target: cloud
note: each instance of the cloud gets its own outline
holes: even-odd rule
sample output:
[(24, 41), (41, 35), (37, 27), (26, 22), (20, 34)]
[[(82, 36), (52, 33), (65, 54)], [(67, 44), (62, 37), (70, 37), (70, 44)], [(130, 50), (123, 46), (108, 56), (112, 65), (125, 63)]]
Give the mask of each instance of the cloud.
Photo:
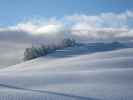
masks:
[(79, 16), (78, 14), (71, 16), (66, 16), (66, 19), (74, 23), (75, 24), (80, 24), (78, 23), (83, 24), (87, 24), (92, 27), (112, 27), (116, 28), (123, 27), (128, 27), (131, 22), (129, 21), (133, 20), (133, 12), (131, 11), (125, 11), (127, 12), (119, 13), (112, 13), (114, 12), (106, 13), (102, 13), (98, 15), (93, 16), (89, 15), (80, 14)]
[(45, 21), (38, 21), (40, 19), (37, 19), (37, 21), (30, 21), (21, 22), (13, 26), (9, 26), (4, 28), (0, 28), (0, 40), (23, 42), (47, 42), (52, 43), (59, 42), (59, 40), (66, 38), (73, 38), (79, 41), (83, 40), (84, 41), (104, 41), (110, 40), (108, 41), (115, 40), (132, 40), (133, 38), (133, 12), (131, 11), (126, 11), (122, 13), (112, 13), (114, 12), (106, 13), (102, 13), (98, 15), (92, 15), (94, 16), (82, 14), (77, 14), (63, 17), (62, 19), (50, 18), (49, 20)]
[(114, 12), (108, 13), (102, 13), (98, 15), (92, 16), (84, 15), (80, 15), (66, 16), (67, 21), (70, 21), (72, 25), (71, 26), (72, 34), (77, 38), (81, 40), (90, 41), (97, 41), (95, 40), (101, 41), (105, 41), (110, 40), (108, 41), (119, 40), (129, 40), (133, 39), (133, 12), (131, 11), (125, 11), (127, 12), (119, 13), (112, 13)]
[(59, 41), (62, 42), (60, 41), (66, 37), (65, 34), (65, 27), (60, 23), (54, 22), (52, 23), (48, 22), (44, 24), (42, 23), (37, 23), (31, 22), (27, 21), (29, 22), (24, 22), (18, 23), (18, 24), (14, 26), (10, 26), (3, 28), (0, 29), (0, 41), (8, 41), (13, 42), (30, 43), (52, 43), (56, 44), (54, 43), (59, 43)]
[[(72, 38), (78, 41), (92, 42), (101, 41), (119, 41), (117, 40), (124, 41), (128, 41), (133, 40), (133, 12), (131, 11), (124, 11), (126, 12), (118, 13), (112, 13), (114, 12), (106, 13), (102, 13), (97, 15), (93, 15), (77, 14), (66, 16), (60, 19), (52, 18), (46, 21), (47, 20), (40, 20), (40, 19), (28, 21), (20, 22), (15, 25), (4, 27), (0, 27), (0, 63), (0, 67), (11, 65), (20, 62), (20, 60), (23, 56), (23, 52), (25, 48), (31, 46), (31, 44), (59, 44), (63, 38)], [(15, 57), (13, 56), (16, 55)]]

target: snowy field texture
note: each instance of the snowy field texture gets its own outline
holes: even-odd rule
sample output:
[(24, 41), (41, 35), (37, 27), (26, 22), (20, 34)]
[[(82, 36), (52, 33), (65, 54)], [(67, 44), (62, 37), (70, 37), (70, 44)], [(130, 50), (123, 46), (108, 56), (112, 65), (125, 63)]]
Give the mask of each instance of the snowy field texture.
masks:
[(0, 69), (0, 100), (133, 100), (133, 48), (127, 48), (114, 50), (110, 50), (99, 52), (97, 51), (93, 52), (88, 49), (84, 46), (77, 46), (73, 47), (70, 47), (62, 50), (58, 50), (53, 53), (46, 56), (42, 57), (16, 65)]
[(11, 43), (5, 42), (1, 42), (0, 40), (0, 68), (2, 68), (13, 65), (19, 63), (21, 63), (23, 58), (23, 55), (25, 48), (29, 46), (28, 42), (27, 44), (25, 43), (26, 44), (18, 43), (20, 44), (9, 42)]

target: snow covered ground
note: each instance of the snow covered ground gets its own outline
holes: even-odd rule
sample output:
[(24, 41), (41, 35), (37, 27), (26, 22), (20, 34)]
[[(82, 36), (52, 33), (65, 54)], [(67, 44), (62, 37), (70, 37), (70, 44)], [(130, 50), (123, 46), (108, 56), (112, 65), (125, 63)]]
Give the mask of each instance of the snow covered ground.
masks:
[(19, 44), (15, 43), (9, 42), (11, 43), (7, 42), (4, 42), (0, 41), (0, 68), (2, 68), (13, 65), (19, 63), (21, 63), (23, 60), (22, 61), (23, 57), (23, 56), (25, 48), (29, 47), (30, 45), (27, 43), (23, 44), (25, 43), (21, 44), (23, 43), (17, 43)]
[(100, 52), (91, 52), (84, 47), (80, 46), (78, 47), (72, 47), (62, 50), (58, 50), (55, 52), (46, 56), (19, 64), (12, 66), (6, 68), (0, 69), (0, 100), (133, 100), (133, 48), (129, 48)]

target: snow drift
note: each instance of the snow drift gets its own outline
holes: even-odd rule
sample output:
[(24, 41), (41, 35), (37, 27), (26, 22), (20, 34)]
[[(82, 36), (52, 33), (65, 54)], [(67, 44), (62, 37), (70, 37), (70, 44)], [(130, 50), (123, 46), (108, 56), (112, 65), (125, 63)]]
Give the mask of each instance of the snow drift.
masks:
[[(92, 53), (87, 50), (86, 47), (80, 46), (76, 46), (74, 47), (70, 47), (66, 49), (58, 50), (55, 52), (44, 57), (36, 59), (20, 64), (5, 68), (0, 70), (0, 99), (5, 100), (20, 100), (18, 99), (25, 100), (80, 100), (132, 100), (133, 98), (132, 91), (133, 93), (132, 83), (133, 85), (133, 66), (132, 68), (133, 62), (133, 49), (131, 48), (102, 52), (98, 52)], [(76, 52), (76, 56), (72, 54)], [(86, 52), (84, 54), (80, 52)], [(67, 56), (61, 56), (65, 54)]]

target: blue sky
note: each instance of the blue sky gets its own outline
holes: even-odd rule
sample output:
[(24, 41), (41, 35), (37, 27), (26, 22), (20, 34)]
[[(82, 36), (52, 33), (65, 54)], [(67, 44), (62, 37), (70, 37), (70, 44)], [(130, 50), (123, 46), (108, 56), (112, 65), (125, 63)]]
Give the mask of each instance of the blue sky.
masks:
[(60, 18), (64, 16), (76, 14), (97, 15), (95, 14), (110, 12), (114, 12), (118, 13), (123, 12), (127, 10), (133, 10), (133, 5), (132, 7), (133, 1), (133, 0), (0, 0), (0, 26), (4, 26), (16, 24), (18, 22), (26, 19), (37, 18), (44, 18), (55, 17)]

